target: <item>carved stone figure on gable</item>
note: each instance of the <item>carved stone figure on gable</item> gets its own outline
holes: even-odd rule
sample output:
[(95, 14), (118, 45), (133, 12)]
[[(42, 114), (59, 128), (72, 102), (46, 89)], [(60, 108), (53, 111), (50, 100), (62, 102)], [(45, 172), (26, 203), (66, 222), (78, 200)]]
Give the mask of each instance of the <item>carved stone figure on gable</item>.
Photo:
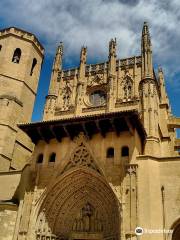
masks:
[(123, 99), (126, 100), (130, 100), (133, 96), (132, 97), (133, 93), (132, 91), (133, 89), (133, 82), (132, 78), (129, 73), (127, 69), (125, 72), (125, 76), (124, 77), (121, 84), (123, 89)]
[(65, 85), (62, 90), (63, 96), (63, 110), (68, 110), (71, 104), (70, 105), (71, 101), (72, 88), (69, 81), (67, 81), (66, 80)]

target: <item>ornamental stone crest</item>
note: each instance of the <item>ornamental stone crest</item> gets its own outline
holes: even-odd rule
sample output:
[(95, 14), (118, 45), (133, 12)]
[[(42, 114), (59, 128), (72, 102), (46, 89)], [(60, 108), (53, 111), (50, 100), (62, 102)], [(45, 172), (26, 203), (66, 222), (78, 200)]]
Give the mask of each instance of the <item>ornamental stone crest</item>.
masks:
[(77, 145), (77, 146), (74, 150), (70, 157), (70, 160), (64, 169), (62, 173), (63, 173), (74, 167), (88, 167), (100, 173), (100, 172), (94, 161), (94, 160), (91, 154), (86, 145), (85, 141), (87, 140), (83, 133), (80, 133), (78, 137), (76, 137), (75, 142)]
[(104, 83), (103, 74), (99, 74), (95, 75), (92, 79), (90, 79), (88, 86), (91, 86), (89, 87), (100, 85)]

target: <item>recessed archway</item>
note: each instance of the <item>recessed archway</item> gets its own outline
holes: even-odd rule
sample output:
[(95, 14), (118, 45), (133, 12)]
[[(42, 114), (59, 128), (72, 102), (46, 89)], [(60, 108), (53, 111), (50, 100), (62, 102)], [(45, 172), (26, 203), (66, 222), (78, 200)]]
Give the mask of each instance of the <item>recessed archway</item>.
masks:
[(37, 222), (37, 239), (41, 239), (41, 236), (49, 235), (58, 237), (61, 239), (94, 239), (115, 239), (119, 239), (120, 233), (120, 206), (116, 197), (110, 186), (102, 175), (93, 169), (85, 167), (78, 167), (71, 170), (58, 177), (46, 195), (40, 210)]
[(179, 240), (180, 238), (180, 222), (178, 222), (174, 228), (172, 236), (172, 240)]

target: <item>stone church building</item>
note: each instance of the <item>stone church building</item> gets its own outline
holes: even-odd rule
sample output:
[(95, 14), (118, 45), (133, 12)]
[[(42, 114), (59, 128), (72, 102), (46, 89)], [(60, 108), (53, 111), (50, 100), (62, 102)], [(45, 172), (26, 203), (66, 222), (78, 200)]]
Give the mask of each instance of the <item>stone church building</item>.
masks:
[(7, 240), (133, 240), (137, 239), (148, 240), (180, 240), (180, 139), (176, 139), (176, 128), (180, 128), (180, 119), (173, 116), (166, 91), (163, 71), (160, 67), (157, 74), (154, 70), (152, 59), (152, 46), (148, 26), (144, 23), (142, 34), (140, 55), (122, 59), (117, 58), (116, 50), (117, 46), (116, 39), (112, 39), (109, 43), (109, 54), (106, 62), (95, 64), (86, 64), (88, 51), (86, 47), (82, 47), (80, 55), (80, 64), (76, 68), (64, 70), (62, 66), (63, 52), (63, 43), (58, 46), (53, 65), (49, 90), (46, 100), (42, 121), (30, 123), (31, 119), (44, 52), (42, 45), (33, 34), (14, 27), (0, 30), (0, 182), (0, 240)]

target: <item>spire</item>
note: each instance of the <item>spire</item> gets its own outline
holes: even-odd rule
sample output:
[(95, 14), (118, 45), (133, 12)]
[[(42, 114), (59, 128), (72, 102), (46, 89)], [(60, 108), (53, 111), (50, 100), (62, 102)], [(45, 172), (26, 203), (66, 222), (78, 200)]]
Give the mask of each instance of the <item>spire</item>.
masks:
[(52, 70), (50, 85), (49, 90), (49, 95), (55, 95), (57, 89), (55, 88), (58, 86), (56, 86), (58, 74), (58, 72), (62, 70), (62, 65), (63, 49), (63, 44), (61, 41), (60, 44), (57, 48), (56, 54), (54, 60)]
[(60, 44), (57, 48), (56, 54), (54, 60), (52, 70), (50, 83), (49, 90), (48, 94), (46, 98), (46, 102), (44, 110), (43, 120), (53, 119), (55, 110), (57, 95), (58, 97), (58, 75), (61, 70), (62, 70), (62, 66), (63, 48), (63, 44), (61, 41)]
[(162, 69), (160, 66), (158, 69), (158, 77), (160, 85), (161, 101), (162, 104), (166, 104), (170, 105), (169, 104), (166, 91), (165, 84), (164, 74)]
[(142, 79), (151, 78), (153, 78), (153, 73), (152, 56), (152, 48), (150, 35), (148, 26), (146, 22), (144, 22), (144, 24), (142, 32), (141, 46), (142, 64)]
[(62, 63), (63, 49), (63, 44), (61, 41), (60, 44), (57, 48), (56, 55), (57, 56), (55, 56), (52, 70), (55, 71), (60, 71), (62, 67)]
[(111, 39), (109, 43), (109, 72), (110, 76), (111, 74), (115, 74), (116, 68), (116, 48), (117, 46), (116, 41), (116, 37), (115, 39)]
[(87, 57), (87, 47), (83, 46), (81, 49), (80, 58), (80, 66), (79, 75), (80, 79), (83, 78), (84, 78), (85, 74), (85, 69)]

